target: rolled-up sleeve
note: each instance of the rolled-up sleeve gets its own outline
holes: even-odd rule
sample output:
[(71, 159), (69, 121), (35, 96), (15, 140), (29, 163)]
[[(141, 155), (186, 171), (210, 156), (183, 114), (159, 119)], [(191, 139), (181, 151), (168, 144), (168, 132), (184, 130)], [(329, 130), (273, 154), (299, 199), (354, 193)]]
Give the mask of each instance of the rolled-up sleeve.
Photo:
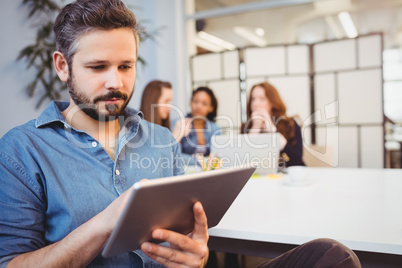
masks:
[(45, 246), (44, 237), (45, 228), (44, 224), (46, 205), (43, 188), (39, 181), (35, 176), (40, 176), (33, 173), (28, 173), (23, 166), (5, 153), (0, 151), (0, 246), (0, 267), (4, 267), (14, 258), (20, 254), (33, 251)]

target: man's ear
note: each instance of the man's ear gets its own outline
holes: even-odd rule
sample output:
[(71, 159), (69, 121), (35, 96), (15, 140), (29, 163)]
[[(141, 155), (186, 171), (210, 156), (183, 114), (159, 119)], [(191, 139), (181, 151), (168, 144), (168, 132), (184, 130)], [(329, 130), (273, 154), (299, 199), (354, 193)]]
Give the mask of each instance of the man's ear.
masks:
[(68, 82), (67, 81), (69, 77), (69, 70), (67, 61), (63, 54), (59, 51), (55, 51), (53, 54), (53, 61), (55, 69), (61, 81), (66, 82)]

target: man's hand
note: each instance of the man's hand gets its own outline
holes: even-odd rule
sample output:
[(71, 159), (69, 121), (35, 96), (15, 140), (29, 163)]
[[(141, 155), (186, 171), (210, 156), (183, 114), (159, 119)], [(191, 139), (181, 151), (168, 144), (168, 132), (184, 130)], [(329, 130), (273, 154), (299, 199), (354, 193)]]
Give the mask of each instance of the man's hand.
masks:
[(169, 268), (176, 267), (193, 267), (197, 268), (204, 267), (208, 258), (208, 252), (207, 241), (208, 243), (207, 220), (206, 215), (200, 202), (196, 202), (193, 207), (195, 223), (193, 232), (187, 236), (171, 231), (163, 229), (157, 229), (153, 231), (152, 236), (155, 239), (170, 242), (171, 248), (147, 242), (142, 244), (141, 247), (142, 251), (148, 256)]
[(111, 203), (110, 205), (97, 215), (94, 218), (98, 224), (102, 225), (102, 229), (103, 228), (105, 233), (106, 233), (109, 237), (112, 232), (117, 223), (117, 222), (127, 203), (133, 188), (131, 187), (127, 190)]

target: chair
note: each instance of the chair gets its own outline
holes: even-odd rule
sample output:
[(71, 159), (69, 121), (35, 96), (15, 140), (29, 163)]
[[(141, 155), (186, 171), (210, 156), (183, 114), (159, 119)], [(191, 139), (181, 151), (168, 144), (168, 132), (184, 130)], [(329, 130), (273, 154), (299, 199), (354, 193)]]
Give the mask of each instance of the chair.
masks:
[(304, 145), (303, 148), (303, 161), (307, 167), (333, 167), (333, 152), (332, 147), (328, 146), (308, 145), (309, 146)]

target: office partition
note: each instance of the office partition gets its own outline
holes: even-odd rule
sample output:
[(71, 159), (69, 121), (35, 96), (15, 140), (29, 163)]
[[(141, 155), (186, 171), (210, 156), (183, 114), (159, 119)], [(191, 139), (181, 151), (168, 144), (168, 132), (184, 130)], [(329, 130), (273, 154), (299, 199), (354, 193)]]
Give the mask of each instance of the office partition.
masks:
[(219, 53), (212, 53), (193, 57), (191, 62), (192, 70), (192, 78), (193, 90), (200, 86), (207, 86), (211, 88), (216, 96), (218, 101), (218, 114), (217, 123), (223, 130), (225, 132), (232, 130), (239, 130), (241, 123), (241, 100), (240, 77), (240, 73), (239, 69), (240, 59), (238, 50)]
[[(382, 34), (374, 34), (353, 39), (334, 41), (328, 41), (312, 45), (312, 50), (314, 82), (314, 110), (324, 110), (331, 102), (336, 103), (327, 113), (332, 113), (337, 123), (334, 127), (338, 129), (339, 137), (338, 141), (334, 140), (331, 146), (338, 148), (339, 158), (339, 166), (346, 167), (384, 168), (384, 123), (383, 100), (382, 54)], [(322, 128), (330, 128), (326, 121), (316, 122), (317, 144), (324, 145), (325, 141), (324, 137), (319, 137), (325, 131), (317, 131)]]

